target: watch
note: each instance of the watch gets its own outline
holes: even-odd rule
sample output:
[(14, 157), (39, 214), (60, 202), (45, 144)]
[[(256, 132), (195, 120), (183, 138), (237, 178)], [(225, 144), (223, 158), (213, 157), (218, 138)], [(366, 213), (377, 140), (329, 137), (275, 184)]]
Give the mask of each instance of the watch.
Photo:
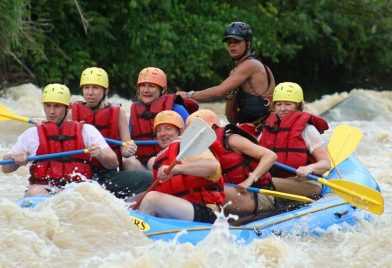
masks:
[(186, 98), (192, 99), (192, 95), (193, 95), (195, 91), (191, 90), (193, 91), (186, 92)]

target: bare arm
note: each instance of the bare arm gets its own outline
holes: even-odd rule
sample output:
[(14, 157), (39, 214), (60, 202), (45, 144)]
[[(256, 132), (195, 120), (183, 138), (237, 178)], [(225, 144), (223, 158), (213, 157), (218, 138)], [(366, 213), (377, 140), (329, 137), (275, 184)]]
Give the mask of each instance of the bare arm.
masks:
[(117, 157), (113, 150), (109, 147), (103, 148), (102, 150), (98, 144), (94, 144), (90, 146), (89, 151), (90, 155), (93, 157), (97, 158), (104, 167), (108, 169), (116, 169), (119, 165)]
[(215, 176), (220, 166), (217, 160), (213, 161), (210, 159), (201, 159), (194, 162), (178, 164), (167, 174), (164, 172), (168, 166), (166, 165), (161, 166), (158, 171), (158, 179), (163, 181), (172, 177), (173, 176), (181, 174), (186, 175), (192, 175), (202, 177), (209, 179), (213, 181), (217, 181), (220, 177), (219, 176)]
[(127, 145), (121, 147), (121, 153), (123, 157), (127, 158), (135, 154), (136, 150), (137, 150), (137, 146), (133, 141), (129, 142), (131, 140), (128, 126), (128, 122), (125, 113), (123, 109), (120, 109), (118, 126), (119, 130), (119, 134), (122, 142), (128, 142)]
[(316, 161), (315, 163), (310, 164), (306, 166), (298, 167), (297, 172), (298, 176), (305, 176), (308, 174), (312, 173), (321, 175), (322, 174), (326, 172), (331, 168), (331, 164), (329, 158), (327, 150), (325, 145), (322, 145), (318, 147), (312, 152), (312, 155)]
[[(231, 75), (227, 78), (219, 85), (195, 92), (192, 96), (192, 99), (199, 101), (204, 101), (213, 100), (224, 96), (231, 91), (237, 88), (253, 75), (254, 73), (258, 71), (258, 64), (253, 61), (248, 60), (241, 63)], [(180, 91), (176, 93), (180, 95), (184, 98), (186, 97), (186, 92)]]
[(2, 171), (5, 173), (10, 173), (15, 171), (21, 166), (23, 166), (27, 164), (27, 154), (22, 152), (23, 153), (18, 153), (6, 154), (3, 159), (6, 160), (11, 159), (15, 161), (15, 163), (4, 165), (2, 165)]
[(247, 139), (237, 134), (233, 134), (228, 137), (228, 142), (231, 149), (240, 154), (243, 154), (249, 156), (254, 159), (259, 159), (259, 163), (253, 171), (243, 183), (245, 188), (250, 186), (256, 180), (270, 169), (275, 161), (277, 160), (277, 155), (272, 151), (259, 145), (253, 143)]

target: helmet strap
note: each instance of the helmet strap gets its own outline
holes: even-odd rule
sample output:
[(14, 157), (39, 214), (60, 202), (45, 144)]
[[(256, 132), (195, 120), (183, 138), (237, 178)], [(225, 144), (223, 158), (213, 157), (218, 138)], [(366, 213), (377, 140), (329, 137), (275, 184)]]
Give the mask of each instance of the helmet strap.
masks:
[(69, 110), (69, 106), (66, 106), (66, 110), (63, 118), (62, 119), (57, 125), (60, 127), (66, 118)]
[(92, 107), (89, 107), (93, 110), (95, 110), (99, 108), (102, 102), (103, 102), (107, 95), (106, 92), (106, 90), (105, 90), (103, 95), (101, 99), (98, 103), (98, 104)]
[[(248, 58), (249, 57), (253, 56), (255, 54), (252, 50), (252, 41), (250, 40), (245, 40), (246, 42), (246, 47), (247, 47), (245, 51), (239, 56), (234, 58), (233, 56), (232, 59), (234, 61), (239, 61), (243, 60), (242, 61)], [(248, 42), (250, 42), (250, 45), (248, 45)]]

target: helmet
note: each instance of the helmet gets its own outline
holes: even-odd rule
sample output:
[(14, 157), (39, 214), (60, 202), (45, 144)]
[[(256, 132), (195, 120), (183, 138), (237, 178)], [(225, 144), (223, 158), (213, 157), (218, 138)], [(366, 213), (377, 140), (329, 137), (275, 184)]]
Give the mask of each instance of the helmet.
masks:
[(168, 90), (167, 89), (167, 79), (166, 75), (161, 69), (154, 67), (149, 67), (145, 68), (140, 72), (138, 77), (137, 86), (139, 86), (139, 84), (147, 82), (150, 83), (157, 85), (163, 88), (164, 91)]
[(155, 116), (153, 128), (154, 128), (154, 132), (156, 132), (157, 127), (162, 124), (170, 124), (175, 126), (180, 129), (180, 131), (184, 129), (184, 122), (181, 116), (176, 112), (169, 110), (165, 110), (159, 113)]
[(302, 88), (296, 83), (290, 82), (284, 82), (277, 85), (274, 90), (273, 95), (272, 101), (274, 102), (279, 101), (289, 101), (299, 103), (304, 101)]
[(186, 121), (186, 125), (189, 126), (195, 118), (199, 118), (206, 122), (211, 128), (213, 125), (220, 126), (220, 121), (218, 117), (213, 111), (206, 109), (201, 109), (193, 113), (188, 117)]
[(91, 68), (87, 68), (82, 72), (80, 80), (80, 87), (81, 87), (88, 84), (92, 84), (101, 86), (106, 89), (109, 87), (109, 81), (108, 76), (105, 70), (101, 68), (95, 67), (89, 67)]
[(68, 106), (70, 105), (70, 92), (67, 86), (60, 84), (54, 83), (56, 84), (48, 84), (44, 89), (42, 95), (42, 103), (51, 102), (56, 103), (60, 103), (65, 105)]
[(243, 22), (231, 22), (227, 27), (224, 34), (223, 42), (227, 41), (228, 38), (233, 38), (239, 40), (252, 40), (253, 36), (253, 33), (251, 27), (247, 24)]

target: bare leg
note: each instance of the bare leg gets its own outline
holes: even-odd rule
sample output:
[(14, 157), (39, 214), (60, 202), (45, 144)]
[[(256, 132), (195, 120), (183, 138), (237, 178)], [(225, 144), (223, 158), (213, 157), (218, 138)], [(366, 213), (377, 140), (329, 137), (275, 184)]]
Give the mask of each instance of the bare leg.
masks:
[(124, 171), (129, 170), (144, 170), (146, 169), (137, 158), (133, 157), (129, 157), (131, 158), (123, 158), (123, 162), (122, 167)]
[(307, 179), (301, 180), (292, 179), (286, 178), (288, 179), (276, 178), (274, 177), (272, 180), (275, 187), (277, 191), (279, 191), (292, 194), (302, 195), (308, 197), (313, 197), (319, 195), (321, 192), (322, 188), (320, 184), (316, 182), (311, 181)]
[(48, 191), (48, 190), (44, 188), (44, 187), (40, 185), (34, 184), (35, 185), (31, 185), (27, 191), (25, 193), (25, 197), (34, 196), (47, 196), (49, 192)]
[(225, 185), (224, 190), (226, 196), (225, 203), (231, 201), (230, 205), (225, 206), (225, 212), (241, 216), (244, 215), (249, 214), (254, 212), (255, 208), (255, 203), (254, 198), (252, 193), (248, 192), (243, 193), (239, 193), (236, 188), (227, 186), (226, 187)]
[(165, 218), (169, 218), (193, 221), (194, 217), (194, 211), (192, 203), (183, 199), (167, 194), (155, 191), (151, 191), (146, 194), (140, 206), (140, 211), (147, 213), (154, 216)]

